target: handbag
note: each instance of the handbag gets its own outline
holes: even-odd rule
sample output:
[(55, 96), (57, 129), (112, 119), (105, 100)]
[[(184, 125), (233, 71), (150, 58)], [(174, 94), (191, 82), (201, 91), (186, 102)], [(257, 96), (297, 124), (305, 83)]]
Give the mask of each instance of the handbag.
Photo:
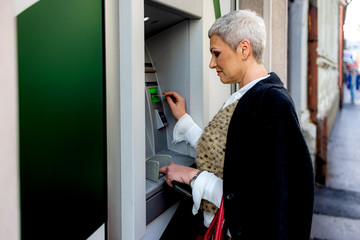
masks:
[(221, 202), (219, 210), (218, 210), (213, 219), (211, 223), (204, 236), (204, 237), (199, 236), (197, 239), (198, 240), (223, 240), (225, 235), (224, 220), (224, 205), (223, 200), (222, 198)]

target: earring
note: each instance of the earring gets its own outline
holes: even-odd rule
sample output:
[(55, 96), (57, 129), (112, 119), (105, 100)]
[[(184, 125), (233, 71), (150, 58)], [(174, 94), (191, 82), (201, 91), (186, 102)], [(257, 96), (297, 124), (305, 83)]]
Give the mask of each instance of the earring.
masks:
[(246, 57), (246, 55), (241, 56), (245, 59)]

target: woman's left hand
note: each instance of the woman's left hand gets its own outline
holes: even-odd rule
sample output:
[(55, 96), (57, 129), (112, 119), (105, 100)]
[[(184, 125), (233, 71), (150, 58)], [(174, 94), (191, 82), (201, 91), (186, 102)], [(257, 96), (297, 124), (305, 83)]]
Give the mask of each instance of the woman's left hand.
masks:
[(189, 184), (190, 180), (196, 175), (199, 170), (194, 168), (188, 167), (172, 163), (171, 164), (163, 167), (159, 169), (159, 173), (163, 173), (166, 174), (166, 183), (171, 187), (173, 187), (172, 182), (175, 181), (182, 183)]

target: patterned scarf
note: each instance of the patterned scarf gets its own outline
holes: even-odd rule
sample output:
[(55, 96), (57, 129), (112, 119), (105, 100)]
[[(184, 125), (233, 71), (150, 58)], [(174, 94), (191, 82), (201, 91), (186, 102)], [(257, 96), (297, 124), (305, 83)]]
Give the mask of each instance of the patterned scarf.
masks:
[[(198, 169), (203, 170), (214, 173), (218, 177), (223, 178), (223, 173), (226, 143), (228, 129), (231, 118), (238, 102), (239, 101), (235, 101), (235, 102), (220, 110), (209, 123), (207, 127), (204, 130), (198, 142), (197, 149), (197, 156), (195, 160)], [(209, 201), (202, 199), (200, 209), (209, 213), (214, 213), (217, 211), (217, 207)]]

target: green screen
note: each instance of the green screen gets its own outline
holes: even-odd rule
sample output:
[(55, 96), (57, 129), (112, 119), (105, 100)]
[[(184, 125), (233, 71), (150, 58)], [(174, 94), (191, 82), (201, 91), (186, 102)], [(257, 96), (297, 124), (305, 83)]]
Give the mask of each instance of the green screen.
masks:
[(149, 88), (149, 90), (151, 98), (151, 102), (154, 103), (160, 102), (161, 100), (159, 97), (158, 93), (158, 89), (156, 88)]
[(41, 0), (17, 16), (18, 26), (19, 87), (20, 135), (21, 218), (22, 239), (86, 239), (106, 221), (106, 150), (104, 102), (102, 2), (98, 0)]

